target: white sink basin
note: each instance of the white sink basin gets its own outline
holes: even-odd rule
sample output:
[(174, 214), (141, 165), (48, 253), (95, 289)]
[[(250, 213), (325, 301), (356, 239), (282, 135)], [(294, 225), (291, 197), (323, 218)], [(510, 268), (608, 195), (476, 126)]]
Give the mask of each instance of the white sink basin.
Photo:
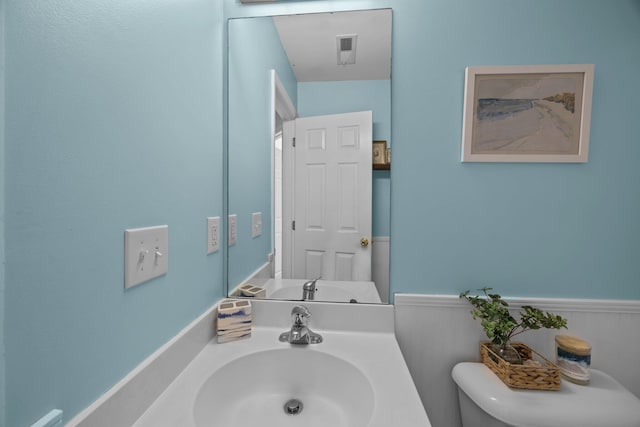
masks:
[[(240, 427), (244, 426), (259, 427), (430, 427), (429, 422), (393, 332), (393, 307), (381, 305), (305, 302), (312, 314), (309, 328), (323, 336), (322, 344), (294, 345), (279, 341), (280, 334), (290, 329), (292, 308), (300, 303), (285, 301), (252, 300), (254, 323), (250, 339), (220, 344), (213, 340), (192, 360), (175, 380), (135, 423), (132, 427)], [(284, 404), (294, 397), (303, 403), (303, 410), (296, 415), (285, 414)]]
[[(204, 383), (197, 396), (194, 409), (196, 427), (205, 427), (215, 425), (241, 427), (303, 425), (307, 427), (366, 427), (372, 415), (374, 404), (374, 394), (370, 382), (358, 368), (343, 359), (305, 347), (286, 347), (288, 348), (262, 351), (245, 355), (226, 364), (212, 374)], [(298, 414), (292, 415), (285, 412), (284, 406), (292, 397), (303, 403), (302, 409)]]

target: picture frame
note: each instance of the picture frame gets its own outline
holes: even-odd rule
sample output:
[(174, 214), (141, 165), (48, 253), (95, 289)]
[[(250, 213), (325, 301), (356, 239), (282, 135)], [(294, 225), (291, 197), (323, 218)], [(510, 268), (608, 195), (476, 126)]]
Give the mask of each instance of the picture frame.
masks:
[(588, 161), (589, 134), (594, 72), (594, 64), (570, 64), (566, 65), (481, 66), (466, 67), (461, 162), (548, 162), (583, 163)]
[(388, 165), (387, 154), (387, 144), (386, 140), (374, 140), (372, 150), (372, 161), (373, 165)]

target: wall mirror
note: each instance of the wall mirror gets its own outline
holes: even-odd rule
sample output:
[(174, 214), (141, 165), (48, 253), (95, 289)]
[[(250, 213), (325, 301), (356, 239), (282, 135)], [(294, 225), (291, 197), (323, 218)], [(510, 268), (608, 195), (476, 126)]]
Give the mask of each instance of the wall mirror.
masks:
[[(227, 235), (227, 295), (257, 298), (373, 303), (388, 303), (389, 297), (391, 99), (391, 55), (392, 9), (352, 11), (228, 19), (227, 124), (227, 210), (229, 215)], [(318, 277), (312, 294), (304, 293), (303, 284)], [(381, 154), (378, 147), (386, 147), (387, 152)]]

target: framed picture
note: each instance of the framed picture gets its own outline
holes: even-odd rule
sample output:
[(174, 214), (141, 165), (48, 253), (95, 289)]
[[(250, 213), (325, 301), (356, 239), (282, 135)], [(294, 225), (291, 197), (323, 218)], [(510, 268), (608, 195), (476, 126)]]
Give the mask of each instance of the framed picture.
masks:
[(466, 71), (461, 160), (465, 162), (587, 162), (594, 68), (593, 64), (579, 65), (495, 66), (467, 67)]
[(377, 141), (373, 141), (372, 161), (373, 165), (385, 165), (388, 163), (387, 158), (387, 142), (384, 140), (379, 140)]

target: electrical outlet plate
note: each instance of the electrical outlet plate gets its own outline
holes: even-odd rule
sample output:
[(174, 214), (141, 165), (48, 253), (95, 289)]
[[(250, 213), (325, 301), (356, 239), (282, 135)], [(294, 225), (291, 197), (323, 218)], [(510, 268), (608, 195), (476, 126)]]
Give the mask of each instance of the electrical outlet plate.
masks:
[(228, 218), (228, 246), (232, 246), (236, 244), (237, 236), (237, 215), (235, 214), (231, 214)]
[(207, 217), (207, 255), (219, 251), (220, 231), (220, 217)]
[(129, 288), (159, 276), (167, 273), (168, 269), (168, 225), (149, 227), (125, 230), (125, 288)]
[(252, 238), (256, 238), (262, 234), (262, 216), (261, 212), (257, 212), (252, 214)]

